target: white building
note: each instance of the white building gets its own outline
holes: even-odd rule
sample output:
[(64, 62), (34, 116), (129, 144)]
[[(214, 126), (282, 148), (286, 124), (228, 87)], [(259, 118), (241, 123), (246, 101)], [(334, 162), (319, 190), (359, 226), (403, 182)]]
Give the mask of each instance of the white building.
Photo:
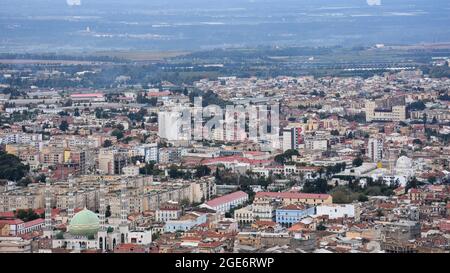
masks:
[(139, 168), (138, 166), (130, 165), (129, 166), (123, 167), (122, 170), (123, 175), (129, 177), (134, 177), (139, 176)]
[(156, 162), (160, 161), (159, 160), (158, 144), (156, 143), (152, 143), (150, 144), (146, 144), (141, 146), (140, 149), (141, 154), (145, 155), (144, 156), (144, 159), (147, 163), (151, 161)]
[(358, 205), (354, 204), (328, 204), (326, 205), (320, 205), (316, 207), (316, 215), (320, 216), (327, 215), (330, 219), (343, 218), (355, 218), (356, 221), (360, 220), (359, 219), (360, 213), (358, 207)]
[(305, 147), (307, 150), (320, 151), (326, 151), (328, 147), (328, 141), (325, 139), (306, 139), (305, 142)]
[(234, 211), (234, 218), (238, 223), (239, 224), (249, 224), (254, 222), (255, 220), (255, 218), (253, 212), (253, 207), (250, 205)]
[(228, 212), (231, 208), (239, 206), (243, 204), (248, 201), (248, 194), (242, 191), (237, 191), (211, 200), (201, 205), (202, 207), (206, 207), (223, 213)]
[(383, 152), (383, 139), (381, 138), (370, 138), (368, 142), (367, 152), (367, 156), (371, 159), (372, 162), (378, 162), (382, 160), (384, 155)]
[(406, 120), (406, 106), (402, 105), (396, 105), (389, 109), (384, 109), (378, 108), (375, 101), (366, 101), (365, 106), (366, 120), (367, 122), (378, 121), (402, 121)]
[(31, 240), (24, 239), (20, 237), (6, 236), (8, 237), (0, 237), (0, 253), (31, 253)]
[(156, 211), (155, 220), (158, 222), (166, 222), (170, 220), (176, 220), (180, 218), (182, 214), (182, 211), (180, 206), (176, 203), (168, 203), (160, 206), (160, 208)]
[(191, 136), (191, 120), (190, 116), (183, 116), (182, 111), (175, 111), (173, 112), (168, 111), (164, 112), (159, 112), (158, 117), (158, 137), (166, 139), (170, 141), (190, 140)]

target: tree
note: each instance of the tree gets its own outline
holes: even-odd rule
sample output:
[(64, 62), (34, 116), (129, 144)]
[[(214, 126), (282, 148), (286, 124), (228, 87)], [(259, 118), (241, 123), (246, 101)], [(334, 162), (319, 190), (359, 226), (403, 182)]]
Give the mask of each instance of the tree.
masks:
[(39, 181), (41, 183), (45, 183), (46, 181), (46, 175), (45, 174), (41, 174), (37, 177), (37, 181)]
[(321, 223), (316, 227), (317, 231), (325, 231), (327, 229), (325, 225), (322, 223)]
[(140, 174), (143, 175), (157, 175), (159, 172), (159, 170), (155, 168), (155, 162), (151, 162), (145, 164), (145, 166), (139, 169)]
[(106, 140), (105, 140), (102, 146), (105, 148), (113, 146), (112, 145), (112, 141), (108, 139)]
[(358, 196), (358, 201), (361, 202), (367, 202), (368, 201), (368, 197), (364, 194), (360, 194), (359, 198)]
[(216, 167), (215, 176), (215, 180), (218, 181), (220, 180), (221, 176), (220, 175), (220, 171), (218, 167)]
[(111, 216), (111, 209), (110, 205), (107, 205), (105, 213), (105, 217), (107, 218)]
[(62, 131), (66, 131), (69, 127), (69, 125), (67, 121), (65, 120), (63, 120), (59, 126), (59, 129)]
[(173, 179), (182, 178), (184, 174), (184, 172), (178, 170), (176, 166), (171, 166), (168, 173), (170, 177), (171, 178)]
[(317, 179), (313, 181), (307, 181), (303, 186), (303, 187), (302, 191), (306, 193), (326, 193), (328, 190), (328, 185), (327, 180), (320, 178)]
[(19, 218), (20, 219), (25, 222), (31, 221), (37, 219), (41, 216), (34, 212), (34, 210), (30, 209), (24, 210), (20, 209), (15, 212), (15, 217)]
[(195, 176), (198, 178), (205, 176), (207, 176), (211, 174), (211, 169), (208, 167), (204, 165), (200, 165), (202, 166), (197, 166), (196, 169)]
[(283, 154), (281, 154), (274, 157), (275, 162), (276, 162), (282, 165), (283, 164), (285, 163), (285, 158)]
[(124, 136), (123, 132), (119, 129), (117, 128), (113, 130), (111, 134), (111, 135), (116, 137), (118, 139), (122, 139)]
[(17, 186), (21, 187), (25, 187), (34, 182), (30, 179), (32, 178), (26, 177), (23, 178), (19, 180), (21, 181), (17, 182)]
[(358, 157), (354, 159), (352, 163), (354, 165), (352, 166), (358, 167), (362, 165), (363, 164), (363, 160), (362, 158), (358, 156)]
[(385, 215), (384, 214), (382, 210), (381, 209), (377, 209), (376, 214), (377, 217), (381, 217)]
[(189, 199), (185, 198), (181, 200), (180, 205), (180, 206), (184, 208), (184, 207), (188, 207), (190, 204), (190, 203)]
[(29, 166), (25, 165), (21, 162), (19, 158), (13, 155), (5, 153), (4, 151), (0, 151), (0, 179), (6, 179), (12, 181), (18, 181), (22, 179), (28, 172), (29, 170)]
[(431, 123), (433, 124), (437, 124), (438, 122), (437, 118), (435, 117), (434, 116)]
[(152, 235), (152, 241), (156, 241), (160, 236), (160, 233), (158, 232), (154, 233)]
[(284, 164), (289, 160), (295, 155), (295, 156), (299, 156), (299, 154), (298, 150), (292, 149), (288, 149), (290, 150), (286, 150), (283, 154), (278, 154), (280, 155), (275, 156), (274, 160), (278, 163), (280, 164)]
[(405, 189), (406, 193), (409, 189), (413, 188), (417, 188), (418, 186), (418, 181), (416, 177), (412, 177), (407, 183)]
[(292, 149), (290, 149), (286, 151), (285, 150), (284, 155), (285, 157), (289, 158), (295, 155), (295, 156), (299, 156), (299, 154), (298, 150)]
[(424, 144), (423, 143), (420, 139), (414, 139), (413, 142), (413, 144), (420, 145)]
[(426, 126), (428, 118), (426, 113), (423, 113), (422, 119), (424, 126)]
[(339, 131), (337, 130), (332, 130), (331, 133), (331, 135), (335, 136), (339, 136)]
[(422, 101), (417, 101), (412, 103), (411, 103), (408, 108), (409, 111), (422, 111), (426, 109), (426, 106), (424, 102)]
[(428, 177), (428, 181), (431, 185), (432, 184), (436, 183), (437, 179), (437, 178), (433, 176), (429, 178)]

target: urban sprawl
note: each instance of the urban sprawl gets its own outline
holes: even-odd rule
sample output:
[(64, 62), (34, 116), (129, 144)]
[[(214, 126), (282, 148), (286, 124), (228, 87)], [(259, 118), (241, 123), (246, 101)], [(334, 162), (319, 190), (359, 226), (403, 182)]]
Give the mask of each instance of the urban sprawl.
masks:
[[(450, 253), (450, 92), (450, 78), (430, 78), (420, 70), (389, 71), (368, 77), (315, 77), (311, 76), (259, 78), (222, 77), (201, 79), (189, 84), (177, 84), (165, 81), (152, 85), (128, 84), (129, 75), (118, 76), (112, 88), (37, 87), (47, 80), (77, 82), (89, 80), (98, 70), (78, 71), (75, 64), (71, 72), (58, 70), (58, 65), (4, 68), (0, 72), (0, 252), (23, 252), (46, 253), (69, 252), (162, 253), (411, 253)], [(240, 113), (227, 111), (239, 106), (252, 110)], [(224, 118), (206, 130), (213, 117)], [(203, 97), (199, 105), (195, 105), (195, 97)], [(220, 115), (210, 109), (223, 109)], [(200, 107), (203, 115), (195, 116)], [(448, 66), (448, 60), (437, 65)]]

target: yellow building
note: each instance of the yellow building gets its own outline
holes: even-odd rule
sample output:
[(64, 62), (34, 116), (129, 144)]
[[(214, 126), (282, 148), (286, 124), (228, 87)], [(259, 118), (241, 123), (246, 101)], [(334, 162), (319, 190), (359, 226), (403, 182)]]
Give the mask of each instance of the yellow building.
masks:
[(64, 152), (64, 162), (66, 163), (70, 161), (71, 154), (71, 150), (69, 149), (65, 149)]
[(0, 236), (9, 236), (10, 232), (9, 224), (3, 223), (5, 224), (0, 224)]
[(255, 201), (259, 200), (268, 199), (277, 199), (282, 201), (283, 205), (298, 204), (318, 205), (325, 204), (333, 204), (332, 196), (328, 194), (314, 194), (310, 193), (292, 192), (258, 192), (255, 197)]

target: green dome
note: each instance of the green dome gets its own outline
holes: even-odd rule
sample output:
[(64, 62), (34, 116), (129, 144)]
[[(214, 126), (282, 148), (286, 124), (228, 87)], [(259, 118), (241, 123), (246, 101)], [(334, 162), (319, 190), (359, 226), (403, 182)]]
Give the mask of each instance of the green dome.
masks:
[(70, 222), (69, 229), (69, 233), (73, 235), (80, 236), (92, 236), (96, 235), (99, 229), (99, 219), (97, 215), (93, 212), (85, 208), (85, 209), (75, 214)]

